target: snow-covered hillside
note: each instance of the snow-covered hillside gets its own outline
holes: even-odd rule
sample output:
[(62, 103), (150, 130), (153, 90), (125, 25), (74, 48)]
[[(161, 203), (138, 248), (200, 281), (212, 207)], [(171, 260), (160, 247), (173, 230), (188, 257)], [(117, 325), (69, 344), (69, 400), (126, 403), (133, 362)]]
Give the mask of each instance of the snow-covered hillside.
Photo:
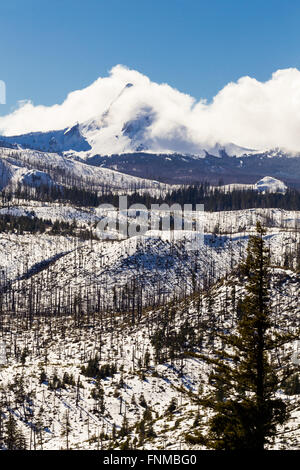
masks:
[[(30, 290), (34, 284), (40, 291), (40, 308), (47, 309), (49, 302), (55, 302), (58, 294), (62, 305), (67, 305), (71, 296), (75, 296), (79, 289), (83, 289), (84, 297), (91, 295), (96, 296), (100, 289), (103, 304), (112, 305), (115, 285), (126, 291), (127, 286), (135, 283), (143, 289), (143, 301), (145, 305), (150, 305), (154, 298), (168, 298), (176, 292), (179, 297), (192, 292), (196, 285), (200, 287), (229, 273), (244, 255), (249, 233), (254, 233), (257, 220), (269, 226), (267, 240), (271, 250), (272, 262), (277, 265), (282, 264), (287, 256), (297, 249), (300, 239), (296, 230), (300, 225), (300, 213), (273, 209), (267, 210), (248, 210), (232, 212), (200, 213), (203, 229), (205, 233), (203, 242), (196, 250), (190, 251), (190, 235), (184, 231), (149, 231), (144, 235), (122, 240), (104, 241), (97, 239), (97, 224), (108, 211), (100, 209), (82, 209), (69, 206), (62, 207), (58, 204), (36, 204), (30, 205), (3, 207), (0, 213), (18, 216), (36, 217), (40, 219), (66, 222), (70, 224), (75, 220), (78, 227), (82, 227), (92, 232), (96, 239), (84, 241), (72, 236), (60, 237), (49, 233), (30, 235), (0, 234), (2, 281), (2, 285), (12, 282), (16, 298), (22, 299), (20, 306), (22, 311), (28, 307), (23, 302), (23, 292)], [(154, 217), (163, 215), (163, 211), (158, 211)], [(191, 218), (195, 217), (195, 213), (191, 213)]]
[[(198, 396), (209, 389), (210, 367), (199, 356), (199, 352), (210, 354), (215, 346), (211, 331), (229, 331), (235, 327), (235, 302), (246, 294), (237, 266), (245, 257), (249, 236), (254, 233), (257, 221), (266, 227), (265, 241), (270, 253), (272, 279), (271, 286), (272, 312), (275, 328), (279, 325), (294, 331), (299, 322), (300, 212), (275, 209), (253, 209), (234, 211), (185, 213), (186, 220), (199, 222), (198, 245), (191, 250), (191, 239), (195, 233), (190, 231), (149, 229), (145, 234), (128, 237), (116, 237), (117, 227), (110, 228), (111, 241), (99, 238), (98, 223), (105, 217), (110, 221), (115, 220), (117, 210), (110, 208), (81, 206), (10, 197), (1, 199), (0, 218), (0, 410), (5, 428), (12, 416), (29, 449), (203, 449), (197, 438), (198, 431), (206, 433), (208, 413), (199, 406)], [(99, 190), (104, 187), (114, 191), (115, 195), (136, 189), (160, 195), (175, 188), (153, 181), (132, 177), (104, 168), (91, 166), (55, 153), (43, 153), (26, 149), (1, 149), (0, 154), (2, 185), (59, 185), (68, 181)], [(294, 411), (283, 434), (272, 444), (272, 448), (297, 449), (299, 441), (300, 414)], [(283, 190), (283, 183), (265, 178), (263, 190)], [(298, 396), (280, 388), (277, 395), (288, 403), (295, 403)], [(132, 222), (136, 211), (130, 209), (119, 213), (120, 222)], [(169, 212), (160, 208), (150, 211), (151, 219), (157, 223)], [(169, 335), (181, 344), (177, 353), (163, 335)], [(287, 346), (291, 357), (296, 344), (292, 342)], [(140, 215), (150, 215), (141, 208)]]
[[(114, 210), (37, 201), (11, 199), (3, 202), (0, 212), (0, 221), (7, 216), (16, 218), (13, 228), (0, 231), (0, 405), (4, 426), (13, 416), (30, 449), (202, 449), (196, 438), (199, 430), (205, 433), (208, 414), (198, 403), (199, 394), (208, 389), (210, 368), (199, 356), (200, 352), (210, 353), (213, 346), (210, 326), (228, 331), (235, 326), (234, 301), (243, 297), (245, 291), (237, 270), (239, 262), (244, 259), (249, 236), (255, 232), (256, 221), (260, 221), (267, 229), (265, 240), (271, 256), (272, 272), (271, 294), (274, 325), (294, 329), (299, 321), (299, 275), (296, 271), (300, 265), (300, 212), (275, 209), (254, 209), (235, 211), (188, 213), (190, 220), (202, 219), (203, 241), (196, 249), (190, 250), (190, 233), (178, 230), (170, 231), (150, 230), (143, 235), (110, 241), (97, 239), (97, 225), (103, 216), (114, 217)], [(119, 173), (101, 171), (54, 154), (48, 154), (48, 167), (58, 165), (79, 175), (86, 169), (89, 178), (104, 177), (116, 182), (116, 188), (123, 188)], [(296, 449), (299, 441), (299, 412), (294, 411), (282, 436), (273, 443), (272, 448)], [(24, 164), (38, 166), (39, 152), (24, 150), (19, 155), (6, 153), (2, 160), (14, 173), (24, 171)], [(29, 233), (22, 219), (67, 224), (67, 228), (76, 221), (73, 232), (54, 231), (51, 225), (42, 232)], [(163, 336), (167, 334), (181, 340), (181, 348), (175, 353)], [(279, 390), (278, 395), (290, 404), (297, 400), (297, 395), (286, 395), (286, 390)], [(159, 220), (166, 212), (162, 209), (152, 210), (153, 219)], [(288, 349), (292, 355), (295, 344), (290, 342)], [(151, 190), (159, 190), (160, 185), (153, 185)], [(89, 235), (81, 239), (81, 230)]]
[(267, 192), (276, 193), (283, 193), (283, 194), (287, 191), (287, 187), (285, 183), (278, 179), (268, 176), (264, 177), (254, 184), (243, 184), (235, 183), (221, 186), (226, 192), (234, 190), (256, 190), (263, 193), (269, 193)]
[(43, 184), (50, 185), (54, 183), (61, 184), (69, 180), (69, 186), (74, 185), (78, 187), (91, 187), (97, 190), (105, 187), (110, 190), (119, 190), (117, 189), (129, 190), (134, 188), (163, 189), (166, 185), (154, 181), (123, 174), (116, 171), (104, 168), (91, 166), (79, 161), (65, 157), (56, 153), (48, 153), (24, 149), (9, 149), (0, 147), (0, 190), (10, 184), (15, 186), (19, 183), (31, 186), (39, 186)]
[[(194, 439), (200, 429), (204, 433), (208, 415), (198, 403), (198, 396), (209, 388), (208, 378), (211, 368), (196, 355), (200, 352), (211, 352), (212, 348), (209, 325), (211, 321), (209, 303), (214, 305), (214, 328), (228, 331), (234, 327), (236, 319), (232, 314), (233, 298), (240, 299), (244, 294), (244, 289), (238, 279), (230, 277), (211, 288), (210, 301), (206, 295), (197, 295), (174, 304), (166, 305), (162, 308), (147, 310), (133, 325), (131, 315), (103, 315), (100, 320), (84, 318), (77, 325), (73, 318), (59, 317), (44, 317), (34, 320), (31, 329), (26, 326), (27, 320), (2, 318), (2, 343), (5, 353), (5, 363), (0, 369), (1, 388), (0, 394), (4, 423), (11, 413), (16, 420), (18, 428), (24, 433), (29, 449), (166, 449), (171, 450), (204, 448)], [(299, 316), (299, 281), (294, 273), (277, 268), (272, 270), (272, 312), (274, 324), (283, 326), (296, 327)], [(167, 343), (158, 351), (154, 339), (164, 326), (164, 321), (168, 321), (168, 335), (186, 331), (186, 344), (183, 353), (173, 357), (169, 355)], [(298, 449), (300, 417), (299, 412), (293, 412), (288, 424), (271, 448)], [(91, 367), (89, 361), (97, 356), (102, 377), (97, 380), (87, 374), (83, 368)], [(281, 389), (277, 395), (290, 403), (295, 402), (297, 396), (285, 395)], [(292, 342), (288, 347), (292, 355), (294, 346)]]

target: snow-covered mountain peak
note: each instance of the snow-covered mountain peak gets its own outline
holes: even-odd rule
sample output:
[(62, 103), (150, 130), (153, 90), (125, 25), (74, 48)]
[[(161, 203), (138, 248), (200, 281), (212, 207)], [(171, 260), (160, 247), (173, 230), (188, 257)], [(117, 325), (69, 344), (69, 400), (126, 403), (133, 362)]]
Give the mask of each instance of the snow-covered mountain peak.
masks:
[[(278, 148), (299, 153), (298, 112), (290, 82), (297, 87), (300, 82), (300, 72), (295, 69), (280, 70), (273, 74), (270, 80), (262, 82), (244, 76), (236, 82), (228, 84), (208, 102), (203, 95), (199, 100), (165, 83), (157, 83), (141, 73), (122, 65), (114, 66), (106, 77), (100, 77), (86, 88), (70, 92), (63, 103), (50, 106), (37, 106), (28, 101), (21, 103), (18, 109), (6, 116), (0, 117), (0, 132), (8, 138), (7, 142), (11, 143), (11, 136), (16, 136), (13, 141), (35, 149), (39, 148), (48, 151), (58, 151), (59, 145), (53, 150), (52, 133), (71, 128), (77, 123), (90, 149), (83, 149), (82, 139), (79, 144), (63, 145), (63, 151), (88, 152), (90, 157), (96, 154), (105, 155), (113, 155), (123, 152), (133, 152), (141, 145), (150, 153), (178, 153), (186, 155), (205, 156), (205, 152), (217, 156), (221, 156), (218, 147), (225, 148), (227, 155), (239, 156), (252, 153), (251, 149), (256, 149), (256, 153)], [(156, 118), (147, 130), (147, 141), (132, 142), (130, 138), (123, 136), (122, 129), (126, 123), (136, 119), (144, 108), (152, 108)], [(286, 102), (294, 103), (295, 107), (286, 107)], [(276, 150), (269, 156), (278, 155)], [(36, 133), (43, 133), (38, 138)], [(283, 101), (280, 97), (287, 97)]]
[[(182, 117), (176, 114), (177, 101), (179, 93), (166, 85), (160, 85), (133, 77), (127, 76), (114, 88), (114, 92), (110, 91), (108, 97), (103, 95), (103, 102), (99, 104), (99, 113), (88, 119), (63, 129), (44, 132), (33, 132), (21, 135), (0, 137), (0, 141), (7, 145), (19, 145), (24, 148), (29, 148), (49, 152), (67, 153), (68, 157), (75, 154), (84, 160), (95, 155), (106, 156), (139, 152), (145, 152), (157, 154), (178, 154), (194, 156), (198, 158), (203, 158), (209, 155), (217, 157), (230, 156), (240, 157), (258, 154), (262, 156), (275, 157), (287, 154), (276, 147), (271, 151), (264, 150), (257, 151), (237, 145), (230, 141), (218, 141), (212, 133), (209, 139), (202, 136), (202, 129), (195, 121), (191, 126), (191, 97), (186, 96), (182, 103)], [(130, 82), (128, 78), (136, 78)], [(204, 121), (201, 126), (206, 126)]]
[[(170, 89), (167, 85), (163, 85), (163, 93), (160, 85), (139, 80), (125, 81), (116, 89), (114, 94), (110, 93), (110, 101), (106, 100), (107, 104), (99, 107), (99, 114), (84, 121), (60, 130), (41, 132), (33, 132), (26, 134), (1, 137), (4, 143), (8, 145), (18, 144), (22, 147), (49, 152), (69, 152), (79, 153), (81, 158), (85, 158), (95, 155), (112, 155), (142, 151), (164, 154), (178, 153), (197, 156), (202, 158), (208, 154), (220, 157), (224, 154), (239, 156), (252, 151), (232, 143), (201, 140), (200, 133), (192, 131), (187, 118), (183, 118), (189, 110), (182, 109), (182, 119), (176, 116), (175, 109), (178, 92)], [(190, 97), (186, 97), (186, 106), (190, 105)]]

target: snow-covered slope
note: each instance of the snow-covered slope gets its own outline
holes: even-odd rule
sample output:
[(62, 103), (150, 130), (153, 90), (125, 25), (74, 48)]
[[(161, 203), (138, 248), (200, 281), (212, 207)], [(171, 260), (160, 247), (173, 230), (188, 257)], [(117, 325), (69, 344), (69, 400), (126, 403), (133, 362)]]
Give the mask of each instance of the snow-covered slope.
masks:
[(268, 176), (266, 176), (258, 181), (257, 183), (253, 184), (245, 184), (235, 183), (221, 186), (222, 190), (223, 188), (225, 192), (236, 190), (256, 190), (263, 193), (269, 192), (276, 193), (285, 193), (287, 190), (287, 185), (282, 181), (278, 179)]
[[(234, 301), (243, 297), (245, 290), (238, 278), (232, 276), (212, 287), (210, 300), (202, 294), (143, 312), (137, 322), (133, 323), (130, 315), (114, 314), (113, 319), (109, 313), (95, 318), (82, 317), (77, 324), (71, 316), (37, 317), (29, 328), (27, 318), (11, 318), (2, 316), (2, 343), (5, 361), (0, 370), (0, 381), (6, 392), (1, 396), (4, 425), (12, 414), (25, 436), (27, 445), (31, 449), (128, 449), (173, 450), (188, 449), (195, 450), (203, 448), (197, 439), (192, 439), (200, 429), (205, 434), (208, 413), (199, 403), (199, 396), (208, 390), (211, 367), (199, 357), (199, 352), (210, 354), (217, 345), (211, 338), (209, 326), (213, 320), (213, 329), (231, 331), (237, 319), (233, 309)], [(299, 280), (294, 272), (276, 268), (272, 270), (271, 296), (273, 321), (276, 327), (288, 327), (289, 331), (296, 326), (299, 315)], [(300, 414), (296, 409), (274, 443), (272, 449), (297, 449), (299, 445), (299, 432)], [(166, 342), (158, 349), (153, 340), (155, 334), (179, 335), (185, 333), (184, 350), (171, 355), (171, 349)], [(95, 359), (99, 367), (115, 366), (113, 372), (97, 380), (92, 376), (86, 376), (82, 367), (87, 367), (90, 359)], [(297, 395), (285, 395), (283, 390), (278, 390), (278, 397), (290, 403), (295, 403)], [(289, 349), (291, 355), (295, 345), (291, 342)], [(213, 318), (210, 313), (213, 302)]]
[[(240, 299), (245, 293), (245, 287), (233, 270), (245, 256), (249, 235), (253, 234), (258, 220), (268, 228), (264, 239), (270, 249), (272, 266), (271, 289), (272, 313), (276, 329), (280, 324), (291, 331), (299, 322), (299, 275), (294, 270), (299, 262), (295, 255), (300, 246), (300, 213), (275, 209), (253, 209), (231, 212), (203, 213), (204, 242), (196, 251), (188, 251), (184, 233), (152, 231), (142, 236), (111, 242), (94, 239), (84, 240), (72, 235), (60, 236), (49, 232), (32, 234), (17, 230), (0, 233), (0, 287), (1, 295), (0, 378), (0, 398), (3, 424), (13, 415), (30, 449), (123, 449), (129, 446), (138, 449), (200, 449), (201, 445), (192, 439), (199, 429), (205, 432), (207, 412), (198, 405), (199, 394), (208, 389), (210, 366), (199, 358), (198, 352), (211, 353), (213, 347), (210, 335), (210, 325), (223, 331), (233, 329), (236, 319), (233, 299)], [(0, 209), (0, 216), (5, 214), (71, 222), (75, 219), (78, 227), (87, 227), (95, 234), (95, 226), (105, 212), (99, 208), (80, 208), (72, 206), (29, 201), (12, 202)], [(299, 424), (299, 412), (294, 412), (283, 434), (273, 443), (273, 448), (297, 449), (299, 441), (299, 430), (293, 431)], [(153, 340), (163, 334), (184, 336), (184, 348), (175, 354), (164, 340), (159, 348)], [(114, 370), (98, 379), (85, 373), (91, 359), (107, 371), (108, 364)], [(278, 389), (278, 396), (291, 403), (298, 398)], [(213, 305), (208, 306), (207, 288), (210, 284)], [(16, 157), (6, 155), (5, 163), (20, 162)], [(60, 157), (49, 153), (49, 163), (58, 162)], [(38, 159), (39, 152), (24, 153), (29, 158)], [(289, 259), (290, 269), (279, 268)], [(207, 292), (196, 292), (204, 286)], [(295, 345), (291, 343), (288, 348), (292, 352)]]
[(22, 135), (7, 137), (0, 137), (3, 146), (7, 143), (12, 145), (17, 144), (24, 148), (36, 149), (36, 150), (48, 152), (62, 152), (70, 150), (77, 151), (86, 151), (92, 149), (81, 133), (79, 125), (76, 125), (71, 128), (67, 128), (62, 130), (46, 132), (36, 132)]
[(81, 187), (92, 187), (95, 189), (106, 187), (112, 190), (136, 188), (145, 188), (154, 189), (165, 188), (166, 185), (154, 181), (123, 174), (113, 170), (89, 165), (77, 160), (68, 158), (60, 154), (43, 152), (26, 149), (9, 149), (0, 147), (0, 190), (9, 184), (15, 185), (19, 182), (31, 186), (43, 184), (54, 184), (52, 183), (71, 185)]
[(255, 187), (258, 191), (263, 192), (276, 192), (285, 193), (287, 189), (287, 186), (281, 181), (275, 178), (268, 176), (267, 176), (262, 179), (256, 183)]
[(0, 190), (2, 190), (10, 181), (14, 173), (15, 172), (13, 167), (4, 160), (0, 158)]
[[(229, 272), (244, 255), (249, 233), (253, 233), (257, 221), (269, 226), (267, 239), (271, 249), (273, 264), (281, 265), (291, 250), (295, 251), (300, 241), (299, 234), (291, 232), (300, 226), (300, 213), (273, 209), (256, 209), (231, 212), (211, 213), (203, 213), (204, 242), (194, 251), (189, 251), (189, 234), (178, 231), (170, 232), (150, 231), (143, 236), (109, 242), (100, 240), (84, 241), (74, 237), (55, 237), (49, 233), (32, 235), (0, 234), (0, 266), (2, 270), (2, 283), (12, 282), (16, 290), (16, 296), (23, 296), (34, 284), (39, 286), (42, 308), (47, 309), (48, 302), (53, 302), (60, 291), (60, 305), (66, 305), (70, 298), (70, 291), (75, 295), (80, 288), (87, 294), (101, 289), (102, 304), (111, 305), (115, 285), (126, 290), (126, 285), (134, 282), (143, 287), (145, 304), (149, 303), (154, 296), (163, 296), (167, 298), (175, 292), (180, 296), (185, 292), (192, 293), (195, 283), (201, 287), (212, 278), (217, 279)], [(76, 220), (78, 227), (82, 226), (96, 235), (95, 227), (106, 211), (98, 209), (81, 209), (70, 206), (61, 207), (57, 204), (39, 204), (31, 205), (27, 203), (22, 206), (2, 207), (0, 214), (34, 217), (46, 220), (58, 220), (70, 223)], [(197, 265), (196, 276), (192, 272)], [(40, 265), (45, 261), (47, 265)]]

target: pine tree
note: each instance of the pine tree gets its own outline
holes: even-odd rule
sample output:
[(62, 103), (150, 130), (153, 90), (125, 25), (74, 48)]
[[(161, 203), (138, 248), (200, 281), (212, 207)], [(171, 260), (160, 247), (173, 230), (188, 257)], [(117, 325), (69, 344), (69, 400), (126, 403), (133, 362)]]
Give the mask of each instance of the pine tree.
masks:
[(17, 439), (17, 425), (15, 420), (11, 413), (10, 415), (9, 413), (9, 417), (5, 427), (6, 429), (5, 444), (8, 450), (14, 450), (16, 449)]
[(16, 421), (11, 413), (10, 415), (9, 413), (9, 417), (5, 427), (6, 432), (5, 435), (4, 441), (5, 445), (8, 450), (26, 450), (26, 440), (23, 434), (18, 428)]
[(66, 411), (64, 415), (63, 423), (62, 434), (61, 435), (66, 437), (66, 450), (69, 450), (69, 437), (71, 430), (71, 425), (68, 411)]
[[(211, 410), (212, 414), (208, 422), (209, 431), (205, 437), (200, 437), (200, 441), (208, 447), (220, 450), (241, 450), (245, 449), (262, 450), (271, 443), (277, 434), (278, 425), (283, 425), (289, 418), (289, 411), (287, 405), (282, 399), (277, 397), (276, 393), (285, 379), (285, 375), (281, 366), (277, 368), (270, 358), (281, 347), (296, 337), (290, 333), (276, 333), (272, 330), (269, 291), (269, 253), (265, 246), (263, 236), (265, 232), (258, 222), (256, 235), (250, 237), (247, 250), (247, 259), (241, 270), (244, 276), (246, 291), (246, 295), (239, 305), (239, 317), (235, 331), (228, 334), (219, 333), (219, 337), (223, 344), (222, 350), (216, 351), (215, 357), (201, 356), (209, 363), (213, 365), (213, 371), (210, 376), (210, 383), (212, 387), (212, 392), (200, 401), (205, 407)], [(285, 363), (289, 360), (285, 357), (281, 362)], [(290, 365), (287, 372), (291, 373)]]

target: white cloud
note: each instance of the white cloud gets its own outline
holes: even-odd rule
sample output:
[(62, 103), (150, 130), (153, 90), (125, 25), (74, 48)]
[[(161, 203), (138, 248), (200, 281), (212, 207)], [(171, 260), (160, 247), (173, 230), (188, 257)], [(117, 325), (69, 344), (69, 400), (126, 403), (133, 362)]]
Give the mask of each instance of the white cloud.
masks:
[[(263, 149), (263, 148), (278, 147), (296, 151), (300, 151), (300, 71), (292, 68), (276, 71), (268, 81), (262, 83), (251, 77), (242, 77), (235, 83), (229, 83), (215, 96), (211, 103), (207, 103), (203, 100), (198, 102), (193, 98), (165, 84), (159, 84), (152, 82), (145, 76), (134, 70), (118, 65), (111, 70), (108, 77), (100, 78), (85, 89), (71, 92), (62, 104), (50, 106), (35, 106), (30, 102), (20, 103), (20, 107), (12, 113), (0, 118), (0, 133), (4, 135), (13, 135), (35, 131), (43, 131), (60, 129), (101, 116), (114, 100), (105, 124), (113, 129), (120, 129), (124, 123), (135, 117), (143, 109), (151, 108), (157, 117), (147, 131), (146, 137), (159, 148), (164, 146), (172, 150), (172, 145), (183, 152), (185, 143), (191, 143), (187, 151), (205, 144), (213, 145), (217, 142), (222, 144), (232, 142), (243, 147)], [(134, 87), (129, 87), (119, 96), (127, 83), (132, 83)]]

